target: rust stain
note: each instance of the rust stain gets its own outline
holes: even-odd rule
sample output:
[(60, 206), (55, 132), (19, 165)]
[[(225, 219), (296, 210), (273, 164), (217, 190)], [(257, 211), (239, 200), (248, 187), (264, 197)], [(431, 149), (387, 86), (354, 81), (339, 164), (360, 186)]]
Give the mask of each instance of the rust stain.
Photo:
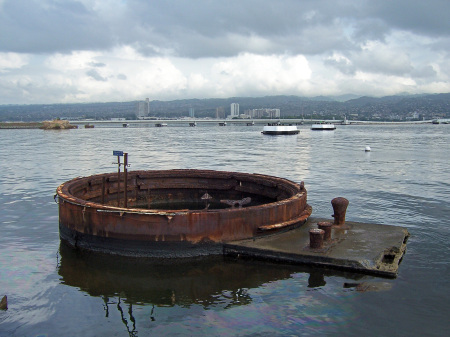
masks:
[[(222, 243), (227, 241), (248, 238), (268, 232), (302, 224), (311, 214), (311, 208), (307, 203), (307, 193), (302, 181), (300, 185), (287, 179), (257, 174), (204, 170), (160, 170), (156, 171), (128, 171), (127, 184), (117, 181), (117, 175), (113, 173), (101, 174), (83, 178), (79, 177), (64, 183), (57, 188), (60, 225), (77, 233), (88, 234), (103, 238), (111, 238), (142, 241), (185, 241), (193, 243), (210, 242)], [(127, 186), (127, 207), (123, 207), (123, 186)], [(221, 200), (228, 200), (230, 206), (223, 204)], [(201, 199), (206, 194), (212, 198)], [(117, 206), (118, 194), (120, 206)], [(210, 204), (205, 208), (205, 201)]]

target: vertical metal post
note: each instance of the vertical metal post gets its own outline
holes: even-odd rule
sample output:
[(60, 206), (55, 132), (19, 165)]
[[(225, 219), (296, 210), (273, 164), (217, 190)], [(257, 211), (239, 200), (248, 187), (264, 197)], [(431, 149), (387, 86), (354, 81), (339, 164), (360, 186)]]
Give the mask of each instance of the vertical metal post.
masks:
[(332, 199), (331, 203), (334, 211), (334, 214), (331, 216), (334, 217), (334, 226), (341, 226), (341, 227), (345, 225), (345, 221), (346, 211), (349, 204), (348, 200), (342, 197), (339, 197)]
[(135, 178), (135, 205), (137, 205), (138, 201), (138, 176), (136, 173)]
[(102, 189), (101, 204), (104, 204), (105, 202), (105, 197), (106, 181), (106, 177), (103, 176), (102, 179)]
[(310, 238), (310, 248), (315, 249), (319, 249), (323, 248), (323, 239), (325, 231), (321, 229), (311, 229), (309, 230)]
[(128, 157), (128, 153), (124, 153), (124, 207), (127, 208), (127, 198), (128, 180), (127, 173)]
[(120, 164), (121, 166), (120, 160), (120, 156), (117, 156), (118, 162), (118, 170), (117, 187), (117, 206), (120, 207)]
[(331, 240), (331, 232), (333, 224), (330, 222), (318, 222), (317, 224), (319, 229), (325, 230), (324, 231), (324, 241), (328, 241)]

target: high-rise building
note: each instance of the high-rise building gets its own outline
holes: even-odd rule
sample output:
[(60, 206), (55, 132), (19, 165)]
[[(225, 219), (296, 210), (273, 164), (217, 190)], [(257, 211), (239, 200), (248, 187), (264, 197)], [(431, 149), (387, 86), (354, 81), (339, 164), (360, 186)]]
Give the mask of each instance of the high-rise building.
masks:
[(281, 114), (280, 113), (280, 109), (272, 109), (266, 108), (263, 108), (259, 109), (252, 109), (250, 112), (250, 116), (253, 118), (260, 118), (265, 117), (272, 118), (280, 118)]
[(225, 118), (225, 114), (224, 107), (217, 107), (216, 110), (216, 118)]
[(238, 117), (239, 117), (239, 104), (237, 103), (231, 103), (231, 114), (230, 112), (231, 118)]
[(136, 115), (138, 119), (141, 119), (149, 116), (150, 112), (150, 106), (149, 97), (148, 99), (147, 97), (145, 101), (139, 101), (137, 104), (137, 110)]
[(189, 116), (190, 118), (194, 118), (194, 112), (195, 112), (194, 108), (190, 107), (189, 110)]

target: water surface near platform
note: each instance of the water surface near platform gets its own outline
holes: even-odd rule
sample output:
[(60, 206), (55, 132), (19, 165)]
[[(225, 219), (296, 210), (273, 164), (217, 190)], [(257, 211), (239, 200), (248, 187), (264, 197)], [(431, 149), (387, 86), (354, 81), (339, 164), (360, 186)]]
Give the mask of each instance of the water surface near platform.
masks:
[[(8, 295), (9, 310), (0, 312), (0, 336), (46, 335), (87, 336), (206, 335), (210, 336), (303, 335), (343, 335), (347, 336), (416, 335), (442, 336), (450, 327), (448, 322), (450, 211), (449, 125), (400, 125), (356, 126), (339, 126), (332, 132), (311, 132), (307, 126), (300, 126), (301, 134), (286, 136), (262, 136), (260, 126), (215, 126), (144, 128), (101, 128), (58, 131), (28, 130), (0, 130), (0, 220), (0, 296)], [(129, 153), (130, 170), (167, 169), (208, 169), (267, 174), (304, 182), (314, 217), (332, 218), (331, 198), (344, 196), (350, 201), (347, 220), (405, 226), (411, 234), (398, 278), (393, 280), (320, 269), (255, 262), (225, 260), (220, 257), (188, 261), (124, 262), (115, 258), (86, 254), (82, 255), (60, 246), (58, 231), (58, 211), (53, 196), (58, 185), (75, 177), (117, 171), (113, 149)], [(371, 146), (372, 152), (364, 152), (365, 146)]]

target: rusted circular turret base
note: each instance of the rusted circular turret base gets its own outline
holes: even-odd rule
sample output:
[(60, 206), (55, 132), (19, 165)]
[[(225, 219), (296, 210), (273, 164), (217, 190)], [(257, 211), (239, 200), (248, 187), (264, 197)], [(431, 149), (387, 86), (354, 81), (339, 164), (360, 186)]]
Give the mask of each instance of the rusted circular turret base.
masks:
[(59, 228), (62, 241), (74, 247), (90, 250), (130, 256), (147, 256), (170, 257), (195, 256), (222, 253), (222, 244), (229, 241), (250, 238), (268, 233), (297, 227), (304, 223), (311, 213), (311, 208), (307, 203), (307, 192), (303, 185), (282, 178), (256, 174), (203, 170), (163, 170), (159, 171), (128, 171), (126, 184), (116, 173), (103, 174), (74, 179), (59, 186), (57, 192), (59, 207)]

